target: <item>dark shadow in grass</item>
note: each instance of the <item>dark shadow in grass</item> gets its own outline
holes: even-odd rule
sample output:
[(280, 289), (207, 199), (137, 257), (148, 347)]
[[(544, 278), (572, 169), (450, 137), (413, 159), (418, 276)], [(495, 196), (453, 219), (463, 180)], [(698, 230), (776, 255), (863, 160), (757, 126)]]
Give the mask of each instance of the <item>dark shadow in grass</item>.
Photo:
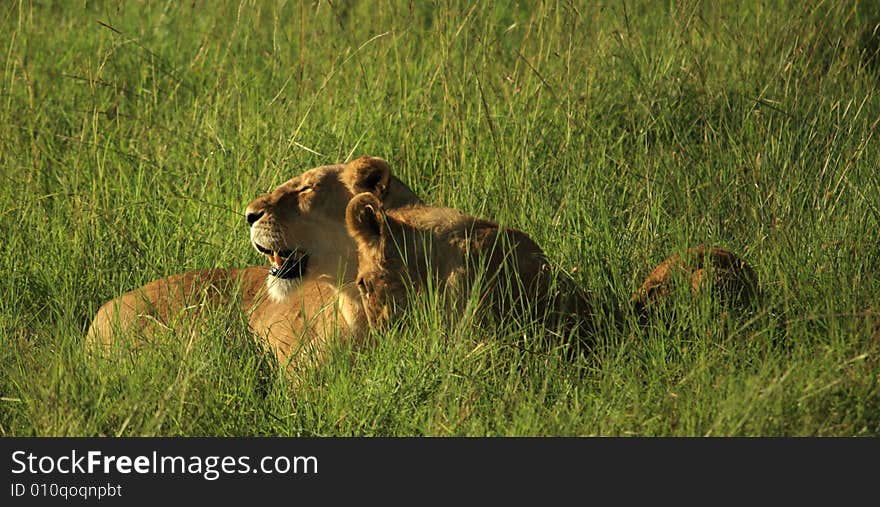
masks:
[(856, 10), (859, 18), (863, 19), (863, 27), (860, 32), (859, 43), (859, 48), (863, 63), (867, 69), (880, 79), (880, 5), (876, 2), (860, 2)]

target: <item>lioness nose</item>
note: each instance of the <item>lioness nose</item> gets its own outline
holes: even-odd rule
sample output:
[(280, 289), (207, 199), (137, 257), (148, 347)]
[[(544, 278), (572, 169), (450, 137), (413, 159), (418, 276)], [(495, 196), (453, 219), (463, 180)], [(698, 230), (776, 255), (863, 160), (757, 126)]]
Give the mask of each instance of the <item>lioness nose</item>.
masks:
[(247, 211), (246, 214), (246, 219), (250, 227), (252, 225), (263, 216), (264, 212), (262, 211)]

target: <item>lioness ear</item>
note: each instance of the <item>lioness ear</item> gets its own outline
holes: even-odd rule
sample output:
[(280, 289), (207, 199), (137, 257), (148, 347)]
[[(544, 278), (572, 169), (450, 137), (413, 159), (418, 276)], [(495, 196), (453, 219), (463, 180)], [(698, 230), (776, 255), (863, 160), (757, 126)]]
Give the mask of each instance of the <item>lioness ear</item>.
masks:
[(386, 218), (381, 203), (377, 197), (371, 193), (365, 192), (357, 195), (349, 202), (346, 208), (346, 225), (350, 236), (354, 238), (358, 245), (359, 249), (366, 248), (376, 251), (381, 251), (382, 238), (385, 233), (385, 222)]
[(364, 192), (368, 192), (377, 196), (380, 200), (383, 199), (388, 189), (390, 174), (390, 166), (385, 160), (375, 157), (363, 156), (347, 163), (343, 171), (343, 180), (351, 192), (356, 195)]

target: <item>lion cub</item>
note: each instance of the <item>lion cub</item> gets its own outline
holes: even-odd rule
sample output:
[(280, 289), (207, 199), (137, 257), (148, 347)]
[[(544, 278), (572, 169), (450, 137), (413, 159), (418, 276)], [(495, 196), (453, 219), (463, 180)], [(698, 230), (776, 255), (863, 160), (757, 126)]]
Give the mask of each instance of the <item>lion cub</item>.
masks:
[(418, 205), (386, 210), (374, 195), (362, 192), (350, 201), (346, 209), (346, 226), (357, 244), (358, 262), (357, 283), (369, 323), (374, 328), (394, 324), (407, 306), (411, 295), (432, 286), (441, 290), (454, 311), (463, 311), (469, 297), (476, 294), (480, 308), (499, 319), (514, 317), (537, 318), (550, 325), (561, 324), (567, 329), (590, 327), (592, 319), (591, 306), (588, 295), (566, 279), (555, 279), (546, 257), (540, 247), (525, 233), (446, 208)]
[(649, 319), (651, 307), (661, 303), (669, 297), (677, 285), (684, 284), (695, 294), (710, 288), (719, 298), (719, 303), (725, 306), (743, 308), (750, 306), (762, 298), (756, 272), (747, 262), (731, 251), (721, 247), (701, 245), (687, 249), (684, 255), (674, 254), (656, 266), (646, 278), (636, 293), (631, 296), (630, 302), (640, 320), (644, 323)]

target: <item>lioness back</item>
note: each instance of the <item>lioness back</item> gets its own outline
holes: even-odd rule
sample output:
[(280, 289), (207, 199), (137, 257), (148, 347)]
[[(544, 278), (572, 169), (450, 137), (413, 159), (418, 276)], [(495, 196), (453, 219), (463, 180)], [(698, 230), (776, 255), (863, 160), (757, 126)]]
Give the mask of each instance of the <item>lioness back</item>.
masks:
[(450, 209), (419, 205), (387, 210), (370, 194), (361, 194), (352, 199), (347, 208), (347, 221), (349, 233), (358, 243), (358, 285), (369, 322), (374, 327), (382, 327), (397, 320), (412, 294), (433, 282), (452, 296), (458, 306), (458, 312), (475, 283), (480, 283), (483, 306), (496, 318), (504, 319), (514, 315), (522, 315), (565, 322), (568, 327), (576, 322), (588, 324), (591, 320), (590, 297), (575, 285), (556, 278), (543, 251), (528, 235), (516, 229), (506, 227)]

